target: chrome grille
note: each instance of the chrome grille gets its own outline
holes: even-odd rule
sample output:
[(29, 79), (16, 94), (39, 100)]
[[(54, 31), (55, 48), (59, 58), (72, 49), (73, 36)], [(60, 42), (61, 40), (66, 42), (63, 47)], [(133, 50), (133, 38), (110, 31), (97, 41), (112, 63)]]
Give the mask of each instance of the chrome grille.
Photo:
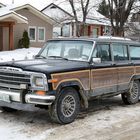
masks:
[(30, 75), (22, 71), (21, 70), (21, 69), (18, 70), (17, 68), (3, 67), (1, 67), (0, 70), (0, 88), (16, 89), (20, 89), (20, 85), (22, 84), (26, 84), (26, 85), (30, 86)]

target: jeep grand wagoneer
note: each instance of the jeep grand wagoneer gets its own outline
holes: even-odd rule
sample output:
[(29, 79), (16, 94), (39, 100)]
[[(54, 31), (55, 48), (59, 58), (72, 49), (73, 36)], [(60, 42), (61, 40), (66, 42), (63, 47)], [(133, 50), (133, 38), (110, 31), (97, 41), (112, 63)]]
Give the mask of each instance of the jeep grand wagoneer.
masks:
[(122, 95), (122, 99), (125, 104), (134, 104), (139, 101), (140, 91), (140, 43), (132, 41), (128, 39), (118, 38), (102, 37), (97, 39), (85, 39), (79, 38), (73, 39), (55, 39), (48, 41), (38, 54), (33, 60), (19, 61), (4, 63), (0, 64), (0, 97), (1, 103), (5, 103), (0, 107), (6, 111), (16, 111), (13, 108), (13, 104), (34, 104), (39, 107), (44, 108), (48, 107), (51, 118), (56, 122), (64, 124), (72, 122), (76, 117), (79, 111), (81, 106), (88, 108), (88, 101), (91, 99), (114, 96), (120, 94)]

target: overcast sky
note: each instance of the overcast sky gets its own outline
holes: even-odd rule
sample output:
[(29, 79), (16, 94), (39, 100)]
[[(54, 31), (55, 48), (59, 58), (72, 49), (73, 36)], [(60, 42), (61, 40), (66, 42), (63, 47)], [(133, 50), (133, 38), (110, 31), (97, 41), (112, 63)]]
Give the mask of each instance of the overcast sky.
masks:
[(36, 7), (37, 8), (42, 9), (43, 8), (53, 1), (55, 0), (1, 0), (0, 1), (1, 3), (6, 4), (12, 4), (12, 1), (14, 1), (15, 4), (22, 4), (29, 3)]
[[(23, 4), (28, 3), (32, 5), (40, 10), (41, 10), (52, 2), (58, 3), (59, 4), (65, 1), (63, 0), (0, 0), (0, 3), (7, 4), (12, 4), (13, 1), (15, 5), (16, 3), (18, 5), (19, 4)], [(90, 4), (93, 4), (93, 1), (94, 1), (94, 5), (96, 3), (98, 3), (102, 0), (96, 0), (91, 0), (92, 3)]]

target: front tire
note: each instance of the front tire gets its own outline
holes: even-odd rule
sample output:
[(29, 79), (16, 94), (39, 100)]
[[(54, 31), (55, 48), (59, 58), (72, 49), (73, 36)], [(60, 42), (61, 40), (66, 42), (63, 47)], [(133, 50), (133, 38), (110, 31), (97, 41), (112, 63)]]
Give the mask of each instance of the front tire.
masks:
[(50, 106), (49, 110), (51, 119), (56, 122), (62, 124), (67, 124), (73, 122), (76, 118), (79, 112), (80, 108), (80, 100), (79, 96), (77, 92), (74, 88), (64, 88), (66, 89), (62, 89), (62, 92), (61, 90), (60, 95), (56, 100), (52, 106)]
[(125, 104), (127, 105), (136, 104), (139, 100), (140, 91), (140, 87), (139, 83), (140, 85), (139, 81), (134, 81), (130, 84), (130, 88), (128, 92), (127, 93), (123, 93), (122, 95), (122, 99)]

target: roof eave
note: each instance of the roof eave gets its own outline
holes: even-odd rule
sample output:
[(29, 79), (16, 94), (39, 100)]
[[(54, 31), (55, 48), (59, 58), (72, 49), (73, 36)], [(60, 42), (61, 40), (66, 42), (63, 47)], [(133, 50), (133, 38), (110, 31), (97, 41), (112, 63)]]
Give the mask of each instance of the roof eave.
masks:
[(26, 19), (22, 17), (14, 12), (11, 12), (11, 13), (4, 15), (0, 17), (0, 21), (4, 21), (3, 20), (8, 18), (12, 18), (18, 22), (16, 23), (23, 23), (28, 24), (28, 19)]
[(52, 19), (43, 13), (41, 12), (37, 9), (29, 4), (26, 4), (12, 9), (10, 10), (16, 11), (26, 8), (27, 8), (34, 14), (38, 16), (45, 21), (46, 21), (51, 24), (54, 25), (56, 22)]

